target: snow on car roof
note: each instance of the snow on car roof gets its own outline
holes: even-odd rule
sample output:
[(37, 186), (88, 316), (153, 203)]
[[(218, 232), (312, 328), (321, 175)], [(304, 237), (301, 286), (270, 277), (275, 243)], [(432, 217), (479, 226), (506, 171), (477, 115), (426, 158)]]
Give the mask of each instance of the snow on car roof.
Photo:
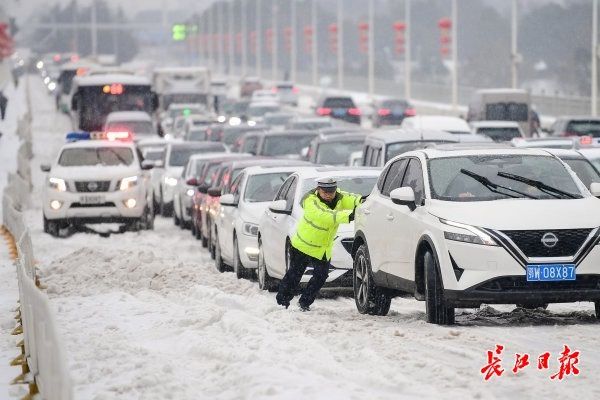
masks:
[(246, 175), (257, 175), (271, 173), (286, 172), (290, 171), (295, 173), (304, 169), (314, 169), (314, 166), (307, 163), (307, 165), (289, 164), (291, 165), (265, 165), (253, 166), (245, 168)]
[(543, 149), (549, 153), (554, 155), (560, 158), (571, 158), (584, 159), (585, 157), (579, 152), (575, 150), (567, 149)]
[(118, 83), (128, 85), (150, 85), (150, 82), (148, 78), (141, 76), (121, 74), (98, 74), (100, 75), (86, 76), (76, 77), (77, 85), (80, 86), (97, 86), (115, 83)]
[(304, 167), (295, 172), (301, 180), (321, 177), (333, 176), (340, 177), (377, 177), (380, 175), (382, 168), (362, 167), (321, 167), (317, 166), (313, 167)]
[(424, 154), (429, 158), (436, 158), (455, 157), (470, 156), (493, 155), (522, 155), (545, 156), (552, 156), (547, 150), (541, 149), (530, 149), (508, 148), (491, 148), (483, 149), (479, 148), (475, 149), (447, 148), (448, 149), (431, 148), (418, 150), (405, 153), (401, 156)]
[(519, 128), (519, 124), (517, 122), (511, 121), (474, 121), (476, 122), (471, 122), (470, 124), (473, 128), (488, 127), (498, 127), (503, 128), (507, 127), (512, 128)]
[(132, 149), (136, 148), (132, 142), (119, 141), (97, 140), (81, 140), (73, 142), (63, 145), (63, 149), (68, 148), (86, 148), (109, 147), (127, 147)]
[(108, 114), (106, 118), (107, 122), (120, 121), (152, 121), (151, 116), (147, 113), (143, 111), (115, 111), (117, 112), (112, 112)]
[(385, 130), (373, 132), (372, 134), (368, 135), (367, 140), (377, 140), (386, 143), (410, 142), (419, 141), (429, 141), (436, 140), (452, 142), (459, 142), (458, 138), (451, 134), (443, 131), (433, 130), (403, 129), (395, 129), (393, 130)]
[(453, 131), (461, 131), (470, 132), (470, 128), (466, 121), (458, 117), (446, 116), (415, 116), (413, 117), (409, 117), (404, 119), (401, 125), (403, 127), (432, 130)]

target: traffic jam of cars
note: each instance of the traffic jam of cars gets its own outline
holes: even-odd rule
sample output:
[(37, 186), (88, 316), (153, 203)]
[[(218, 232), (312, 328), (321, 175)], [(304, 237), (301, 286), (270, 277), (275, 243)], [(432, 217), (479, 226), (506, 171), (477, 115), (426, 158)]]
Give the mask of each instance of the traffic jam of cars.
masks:
[[(73, 125), (53, 163), (41, 165), (47, 182), (42, 195), (44, 232), (67, 239), (70, 233), (91, 224), (118, 223), (120, 232), (155, 229), (155, 218), (170, 218), (180, 229), (189, 230), (199, 252), (205, 247), (219, 272), (232, 271), (238, 279), (256, 280), (260, 289), (275, 291), (290, 268), (293, 238), (301, 221), (308, 220), (303, 213), (304, 200), (326, 178), (336, 183), (338, 192), (362, 197), (350, 220), (342, 223), (334, 236), (325, 287), (353, 293), (358, 312), (373, 315), (388, 315), (392, 298), (407, 295), (425, 303), (427, 322), (446, 325), (455, 323), (455, 308), (477, 308), (484, 304), (514, 304), (524, 308), (545, 308), (550, 303), (594, 301), (597, 319), (600, 312), (600, 118), (560, 117), (549, 130), (531, 130), (531, 102), (522, 90), (480, 90), (465, 119), (449, 116), (419, 114), (419, 109), (403, 98), (382, 98), (367, 105), (359, 103), (350, 94), (322, 91), (317, 95), (288, 81), (270, 82), (249, 75), (238, 80), (212, 77), (208, 67), (156, 68), (147, 76), (65, 57), (71, 61), (59, 67), (58, 85), (52, 88), (58, 110), (69, 115)], [(308, 268), (300, 280), (303, 286), (312, 278), (312, 268)], [(511, 102), (511, 110), (501, 108)]]

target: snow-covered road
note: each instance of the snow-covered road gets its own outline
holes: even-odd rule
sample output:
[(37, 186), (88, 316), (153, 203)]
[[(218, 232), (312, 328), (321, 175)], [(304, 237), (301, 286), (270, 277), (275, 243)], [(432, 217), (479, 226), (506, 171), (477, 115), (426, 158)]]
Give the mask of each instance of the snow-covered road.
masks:
[[(70, 125), (66, 117), (55, 113), (53, 103), (36, 77), (32, 79), (34, 146), (34, 208), (27, 213), (36, 255), (63, 333), (77, 399), (328, 399), (553, 398), (600, 399), (596, 377), (600, 376), (599, 326), (593, 316), (593, 305), (586, 303), (550, 306), (549, 311), (525, 311), (508, 306), (458, 312), (456, 327), (440, 327), (425, 323), (423, 303), (407, 299), (394, 299), (391, 312), (386, 318), (359, 315), (351, 298), (318, 299), (309, 314), (276, 306), (273, 294), (260, 291), (255, 282), (237, 280), (232, 273), (218, 274), (208, 254), (189, 233), (174, 226), (171, 220), (158, 218), (154, 232), (127, 233), (106, 238), (80, 233), (59, 240), (42, 233), (42, 216), (39, 201), (44, 178), (38, 164), (53, 160)], [(558, 357), (564, 343), (581, 352), (579, 364), (580, 374), (560, 381), (549, 378), (558, 371)], [(486, 364), (487, 352), (498, 344), (503, 345), (503, 376), (484, 382), (480, 369)], [(531, 364), (516, 375), (512, 371), (516, 353), (529, 353)], [(537, 356), (547, 351), (552, 353), (548, 370), (537, 370)]]

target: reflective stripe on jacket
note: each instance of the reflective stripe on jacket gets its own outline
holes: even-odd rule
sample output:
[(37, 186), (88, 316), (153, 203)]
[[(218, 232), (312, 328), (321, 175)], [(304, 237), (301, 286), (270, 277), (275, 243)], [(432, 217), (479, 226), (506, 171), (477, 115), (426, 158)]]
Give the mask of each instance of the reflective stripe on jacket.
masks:
[(332, 209), (318, 197), (316, 190), (309, 191), (301, 201), (301, 205), (304, 211), (302, 216), (298, 222), (296, 232), (292, 238), (291, 245), (303, 253), (320, 260), (325, 256), (327, 260), (331, 259), (333, 243), (339, 224), (349, 223), (349, 217), (355, 207), (361, 203), (361, 196), (341, 191), (338, 188), (337, 193), (338, 198), (335, 207)]

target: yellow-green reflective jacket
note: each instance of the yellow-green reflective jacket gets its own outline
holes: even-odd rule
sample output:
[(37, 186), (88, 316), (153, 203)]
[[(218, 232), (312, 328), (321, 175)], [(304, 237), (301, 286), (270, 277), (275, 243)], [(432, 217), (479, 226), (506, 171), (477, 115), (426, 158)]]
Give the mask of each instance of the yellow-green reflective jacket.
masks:
[(308, 192), (303, 198), (301, 202), (304, 211), (303, 215), (298, 222), (297, 229), (291, 241), (292, 246), (303, 253), (315, 258), (322, 259), (324, 255), (328, 261), (331, 257), (333, 243), (339, 224), (349, 223), (349, 217), (355, 207), (361, 203), (361, 196), (345, 192), (337, 190), (338, 201), (333, 209), (329, 208), (318, 196), (316, 190)]

